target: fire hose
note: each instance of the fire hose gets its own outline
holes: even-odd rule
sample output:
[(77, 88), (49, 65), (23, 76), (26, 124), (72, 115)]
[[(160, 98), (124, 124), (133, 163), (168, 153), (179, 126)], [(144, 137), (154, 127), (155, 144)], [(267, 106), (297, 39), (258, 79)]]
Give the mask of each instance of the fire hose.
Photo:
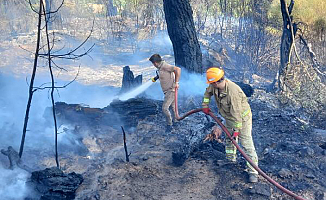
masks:
[[(297, 200), (307, 200), (295, 194), (291, 191), (285, 188), (278, 183), (270, 177), (257, 166), (248, 156), (241, 148), (231, 135), (230, 133), (220, 120), (211, 112), (209, 112), (208, 116), (210, 116), (215, 120), (235, 146), (242, 155), (258, 173), (275, 186), (282, 191)], [(195, 113), (203, 111), (202, 108), (198, 108), (193, 110), (191, 110), (182, 116), (180, 118), (178, 111), (178, 88), (176, 88), (175, 91), (175, 116), (178, 121), (182, 120), (188, 116)]]

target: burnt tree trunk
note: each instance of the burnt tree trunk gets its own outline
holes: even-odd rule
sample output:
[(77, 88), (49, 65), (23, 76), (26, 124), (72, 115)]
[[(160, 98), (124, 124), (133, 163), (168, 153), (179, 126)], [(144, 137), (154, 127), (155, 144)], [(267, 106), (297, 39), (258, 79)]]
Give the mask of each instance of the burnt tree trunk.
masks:
[[(275, 79), (270, 89), (273, 90), (284, 90), (284, 82), (286, 78), (286, 73), (287, 67), (290, 63), (291, 53), (293, 44), (297, 29), (297, 25), (296, 24), (292, 22), (292, 16), (291, 16), (294, 5), (294, 0), (291, 0), (290, 5), (287, 7), (285, 0), (280, 0), (282, 17), (283, 19), (283, 31), (281, 39), (280, 54), (280, 65), (279, 70)], [(276, 82), (278, 82), (278, 86), (276, 88), (275, 86)]]
[(196, 33), (193, 19), (192, 10), (190, 5), (189, 0), (163, 0), (164, 9), (166, 22), (167, 24), (168, 33), (173, 45), (174, 54), (175, 58), (175, 65), (186, 68), (191, 72), (203, 73), (203, 69), (202, 64), (202, 55)]
[[(291, 27), (294, 27), (294, 24), (292, 22), (291, 15), (294, 5), (294, 0), (292, 0), (288, 8), (286, 4), (285, 0), (280, 0), (281, 4), (281, 9), (283, 21), (283, 31), (281, 40), (280, 59), (280, 64), (278, 82), (280, 90), (284, 84), (285, 75), (287, 68), (288, 63), (290, 63), (290, 59), (291, 47), (293, 43), (292, 32)], [(293, 34), (295, 35), (296, 31)]]
[(122, 86), (120, 92), (121, 93), (127, 92), (128, 91), (136, 87), (141, 85), (142, 83), (142, 75), (138, 75), (135, 79), (132, 71), (131, 71), (129, 66), (125, 66), (123, 69), (123, 75)]

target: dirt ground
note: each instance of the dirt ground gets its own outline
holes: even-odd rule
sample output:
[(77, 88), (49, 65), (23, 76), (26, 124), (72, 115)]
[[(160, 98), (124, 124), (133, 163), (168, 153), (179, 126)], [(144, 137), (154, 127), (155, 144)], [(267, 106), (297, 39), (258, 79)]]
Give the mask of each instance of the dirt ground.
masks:
[[(283, 193), (260, 176), (258, 184), (248, 184), (246, 174), (243, 170), (246, 162), (239, 154), (237, 164), (221, 164), (225, 160), (224, 145), (216, 142), (203, 142), (195, 148), (191, 155), (182, 166), (175, 166), (172, 161), (172, 152), (182, 143), (184, 138), (195, 131), (207, 122), (205, 115), (201, 113), (193, 115), (178, 123), (170, 134), (165, 132), (165, 124), (160, 105), (158, 103), (157, 114), (149, 116), (144, 119), (138, 119), (136, 115), (132, 116), (138, 126), (126, 128), (128, 149), (130, 156), (130, 162), (126, 162), (120, 125), (129, 126), (118, 121), (111, 120), (114, 126), (103, 123), (85, 123), (94, 120), (97, 116), (89, 115), (74, 121), (68, 120), (61, 124), (67, 126), (65, 131), (74, 136), (75, 149), (65, 149), (64, 145), (60, 147), (60, 162), (62, 169), (66, 172), (75, 172), (83, 175), (84, 181), (77, 191), (76, 200), (114, 200), (127, 199), (140, 200), (144, 199), (159, 200), (182, 200), (186, 199), (205, 200), (286, 200), (292, 198)], [(326, 200), (326, 127), (322, 124), (317, 127), (311, 127), (312, 123), (307, 121), (296, 111), (279, 105), (275, 97), (260, 90), (256, 90), (254, 96), (249, 99), (253, 114), (253, 136), (259, 159), (259, 167), (280, 184), (306, 199), (313, 200)], [(25, 75), (29, 74), (32, 59), (24, 60), (26, 54), (16, 45), (3, 43), (0, 47), (0, 56), (5, 58), (0, 67), (3, 72), (9, 71)], [(80, 77), (82, 83), (107, 82), (112, 79), (112, 84), (120, 84), (117, 78), (122, 77), (122, 67), (126, 64), (119, 62), (106, 61), (107, 63), (96, 62), (97, 68), (90, 68), (82, 66), (87, 77)], [(25, 155), (38, 155), (38, 168), (56, 166), (52, 157), (53, 152), (34, 152), (30, 151)], [(153, 70), (145, 63), (143, 68), (148, 78)], [(71, 73), (64, 80), (70, 80), (75, 74), (77, 67), (72, 66)], [(25, 160), (27, 166), (35, 166), (35, 160)], [(11, 52), (16, 50), (21, 58), (16, 62), (16, 57)], [(186, 106), (179, 109), (182, 114), (191, 108)], [(197, 97), (197, 102), (201, 102), (201, 97)], [(180, 104), (187, 104), (181, 100)], [(144, 62), (139, 60), (134, 63)], [(201, 104), (195, 104), (196, 108)], [(27, 41), (19, 43), (30, 43)], [(95, 56), (95, 60), (100, 59)], [(18, 65), (22, 68), (14, 67)], [(41, 73), (46, 73), (44, 69)]]
[[(225, 159), (223, 143), (211, 142), (203, 142), (195, 148), (191, 155), (182, 166), (175, 166), (172, 161), (172, 153), (182, 142), (185, 134), (192, 134), (198, 126), (207, 122), (205, 115), (201, 113), (195, 114), (178, 123), (170, 133), (165, 132), (163, 115), (159, 111), (157, 115), (152, 115), (138, 121), (137, 127), (126, 128), (130, 162), (126, 162), (123, 146), (122, 133), (120, 127), (112, 127), (108, 124), (89, 126), (84, 126), (81, 119), (78, 130), (73, 133), (84, 135), (81, 140), (87, 149), (84, 155), (77, 152), (62, 155), (61, 160), (62, 169), (67, 172), (74, 171), (83, 175), (84, 181), (77, 191), (76, 199), (82, 200), (109, 199), (107, 200), (126, 199), (180, 200), (187, 199), (207, 200), (216, 199), (234, 200), (247, 199), (275, 199), (279, 200), (292, 199), (260, 176), (259, 183), (253, 184), (247, 183), (247, 175), (244, 171), (245, 161), (239, 154), (237, 164), (223, 164)], [(303, 123), (301, 118), (289, 109), (275, 106), (277, 102), (273, 96), (257, 90), (255, 95), (250, 98), (253, 114), (253, 136), (259, 159), (259, 166), (268, 175), (285, 187), (306, 199), (313, 200), (322, 200), (326, 198), (326, 173), (326, 134), (324, 130), (314, 129)], [(190, 108), (183, 107), (181, 113)]]

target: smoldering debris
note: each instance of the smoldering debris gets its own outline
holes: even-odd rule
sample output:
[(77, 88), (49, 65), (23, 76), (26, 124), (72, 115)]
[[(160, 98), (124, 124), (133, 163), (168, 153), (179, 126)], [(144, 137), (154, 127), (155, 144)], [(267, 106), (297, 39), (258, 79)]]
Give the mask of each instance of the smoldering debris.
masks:
[[(127, 127), (136, 127), (138, 120), (143, 119), (151, 115), (156, 115), (160, 106), (161, 106), (162, 102), (154, 100), (150, 100), (145, 98), (133, 98), (126, 101), (115, 100), (108, 106), (102, 109), (100, 108), (93, 108), (85, 107), (79, 104), (69, 104), (62, 102), (56, 102), (55, 107), (58, 118), (59, 123), (67, 123), (75, 125), (81, 125), (81, 124), (94, 126), (95, 125), (103, 125), (112, 126), (120, 129), (121, 124)], [(47, 108), (45, 115), (51, 115), (51, 109)]]
[(30, 185), (35, 187), (36, 191), (39, 192), (40, 199), (46, 199), (67, 200), (71, 200), (75, 199), (75, 192), (84, 179), (83, 179), (82, 175), (78, 174), (74, 172), (66, 174), (61, 170), (56, 167), (48, 168), (43, 170), (32, 172), (31, 178)]

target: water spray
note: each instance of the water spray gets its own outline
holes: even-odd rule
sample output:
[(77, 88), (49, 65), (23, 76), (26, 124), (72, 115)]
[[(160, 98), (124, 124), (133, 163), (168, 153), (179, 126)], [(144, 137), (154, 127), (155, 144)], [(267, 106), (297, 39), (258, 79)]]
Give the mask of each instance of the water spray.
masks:
[(131, 98), (133, 98), (140, 94), (150, 87), (153, 83), (153, 82), (154, 81), (150, 80), (145, 83), (139, 86), (131, 91), (128, 92), (123, 94), (120, 96), (118, 96), (118, 99), (122, 101), (125, 101)]

